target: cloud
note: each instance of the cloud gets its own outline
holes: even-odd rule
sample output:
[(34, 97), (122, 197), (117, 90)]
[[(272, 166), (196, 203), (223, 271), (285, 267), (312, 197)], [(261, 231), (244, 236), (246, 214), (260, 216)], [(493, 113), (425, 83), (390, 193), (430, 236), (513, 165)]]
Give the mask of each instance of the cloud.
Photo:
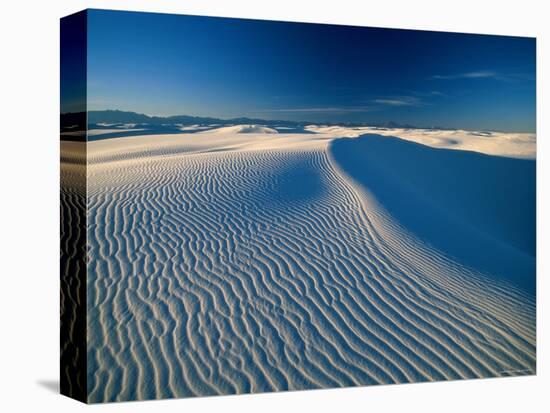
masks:
[(433, 90), (435, 91), (431, 91), (426, 94), (429, 96), (445, 96), (447, 95), (442, 92), (438, 91)]
[(423, 104), (421, 100), (415, 97), (409, 96), (402, 96), (400, 97), (390, 97), (374, 99), (373, 102), (378, 104), (390, 106), (419, 106)]
[(497, 76), (496, 72), (486, 71), (476, 71), (474, 72), (470, 72), (458, 74), (442, 75), (435, 75), (431, 77), (434, 79), (450, 80), (457, 79), (466, 79), (489, 78), (496, 78)]
[(474, 72), (469, 72), (457, 74), (439, 75), (432, 75), (432, 79), (446, 80), (463, 79), (468, 79), (491, 78), (499, 78), (499, 75), (497, 73), (490, 71), (472, 71)]
[(510, 83), (510, 82), (533, 81), (535, 80), (535, 75), (530, 73), (509, 73), (505, 74), (499, 73), (492, 71), (472, 71), (474, 72), (469, 72), (457, 74), (435, 75), (431, 76), (430, 79), (441, 80), (469, 79), (493, 79), (499, 81), (506, 82)]
[(318, 107), (296, 108), (288, 108), (266, 109), (257, 112), (264, 113), (278, 112), (291, 113), (345, 113), (368, 112), (376, 109), (370, 106), (357, 106), (355, 107)]

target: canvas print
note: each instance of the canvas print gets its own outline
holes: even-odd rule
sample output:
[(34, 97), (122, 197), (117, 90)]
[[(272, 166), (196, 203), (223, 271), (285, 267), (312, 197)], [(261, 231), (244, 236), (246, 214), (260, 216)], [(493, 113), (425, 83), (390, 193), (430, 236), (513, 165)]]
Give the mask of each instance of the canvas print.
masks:
[(61, 393), (89, 403), (267, 392), (531, 375), (536, 374), (536, 40), (532, 38), (99, 10), (87, 10), (61, 19)]

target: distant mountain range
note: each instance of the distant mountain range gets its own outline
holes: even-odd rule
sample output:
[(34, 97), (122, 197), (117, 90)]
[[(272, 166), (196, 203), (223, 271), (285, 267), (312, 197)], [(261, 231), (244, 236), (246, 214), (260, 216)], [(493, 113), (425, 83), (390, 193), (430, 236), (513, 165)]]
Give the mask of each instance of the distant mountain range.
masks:
[[(211, 117), (203, 117), (184, 115), (178, 115), (165, 117), (157, 116), (151, 116), (134, 112), (117, 110), (87, 111), (87, 121), (88, 125), (105, 123), (106, 124), (132, 124), (143, 125), (145, 124), (156, 127), (179, 124), (182, 125), (192, 125), (196, 124), (207, 125), (215, 124), (224, 125), (249, 124), (267, 124), (277, 126), (299, 127), (311, 124), (319, 124), (320, 122), (277, 120), (271, 120), (243, 117), (228, 119), (223, 119)], [(70, 113), (61, 114), (61, 130), (75, 130), (84, 129), (86, 125), (86, 112)], [(368, 126), (391, 128), (416, 128), (415, 126), (393, 122), (385, 122), (383, 123), (369, 123)], [(320, 123), (328, 125), (355, 126), (367, 126), (367, 124), (361, 123), (329, 122), (322, 122)]]

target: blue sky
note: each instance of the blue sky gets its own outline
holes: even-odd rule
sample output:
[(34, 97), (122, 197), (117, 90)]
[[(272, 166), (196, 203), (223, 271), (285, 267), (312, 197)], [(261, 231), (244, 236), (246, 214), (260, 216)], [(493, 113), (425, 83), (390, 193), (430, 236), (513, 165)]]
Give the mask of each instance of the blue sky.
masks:
[(244, 116), (268, 119), (308, 120), (319, 122), (381, 122), (392, 121), (414, 125), (516, 131), (535, 131), (536, 95), (536, 47), (534, 39), (526, 38), (398, 30), (159, 14), (91, 10), (88, 15), (88, 110), (119, 109), (154, 115), (183, 114), (226, 118)]

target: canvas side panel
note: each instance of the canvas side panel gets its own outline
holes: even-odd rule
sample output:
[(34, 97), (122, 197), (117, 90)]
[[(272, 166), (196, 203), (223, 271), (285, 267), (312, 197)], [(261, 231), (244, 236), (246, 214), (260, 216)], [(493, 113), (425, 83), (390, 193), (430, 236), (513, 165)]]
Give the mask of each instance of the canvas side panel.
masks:
[(60, 112), (60, 272), (61, 281), (60, 316), (60, 390), (62, 394), (83, 402), (87, 400), (86, 365), (86, 276), (86, 149), (87, 49), (87, 12), (83, 11), (61, 19), (60, 38), (60, 67), (61, 71), (60, 86), (61, 105)]

